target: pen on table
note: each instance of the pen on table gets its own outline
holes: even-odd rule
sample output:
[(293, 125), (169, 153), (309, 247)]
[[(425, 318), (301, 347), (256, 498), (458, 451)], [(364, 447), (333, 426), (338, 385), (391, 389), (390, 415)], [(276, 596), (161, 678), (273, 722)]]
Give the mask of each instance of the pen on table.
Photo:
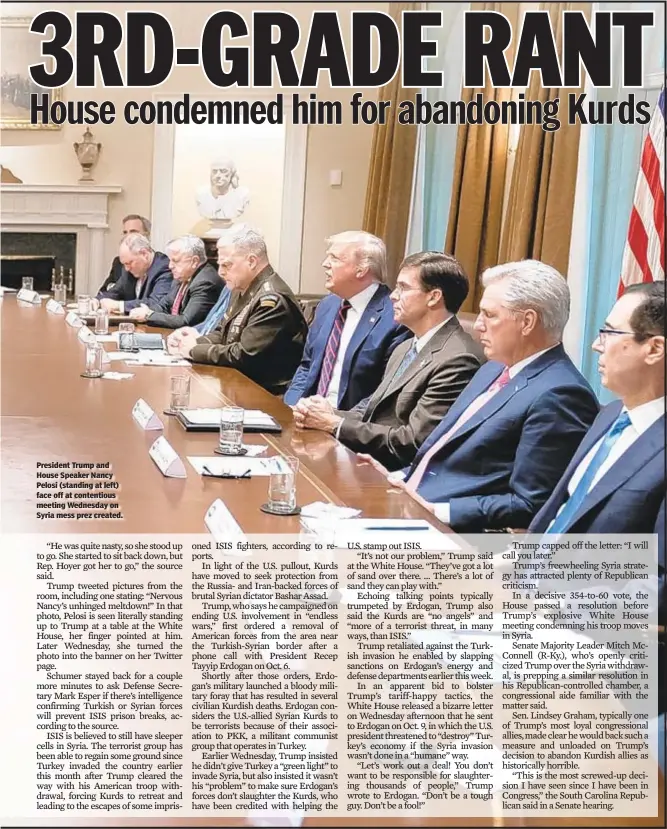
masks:
[(380, 526), (374, 526), (362, 528), (362, 532), (369, 531), (395, 531), (399, 532), (410, 531), (428, 531), (430, 527), (425, 527), (421, 526), (417, 527), (412, 526), (408, 527)]

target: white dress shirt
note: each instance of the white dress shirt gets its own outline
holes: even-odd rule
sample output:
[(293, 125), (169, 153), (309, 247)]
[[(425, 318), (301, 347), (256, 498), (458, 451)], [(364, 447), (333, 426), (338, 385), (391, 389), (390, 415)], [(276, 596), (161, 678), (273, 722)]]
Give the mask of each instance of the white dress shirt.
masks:
[(418, 354), (422, 351), (435, 334), (451, 319), (453, 315), (449, 315), (446, 319), (434, 326), (420, 337), (413, 338), (410, 346), (414, 345)]
[(337, 356), (334, 365), (327, 395), (327, 399), (334, 408), (338, 408), (338, 399), (343, 363), (346, 351), (363, 314), (365, 310), (378, 288), (380, 283), (373, 283), (349, 299), (350, 305), (342, 331)]
[[(548, 348), (531, 355), (509, 367), (509, 377), (512, 379), (530, 364), (556, 346), (552, 346)], [(433, 503), (435, 517), (444, 523), (449, 524), (450, 520), (450, 502), (443, 503)]]

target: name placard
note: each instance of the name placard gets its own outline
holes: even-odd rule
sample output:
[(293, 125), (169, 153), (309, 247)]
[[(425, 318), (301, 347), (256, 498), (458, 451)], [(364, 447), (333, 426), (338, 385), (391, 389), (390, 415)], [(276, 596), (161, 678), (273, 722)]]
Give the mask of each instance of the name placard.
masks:
[(79, 328), (77, 335), (78, 340), (84, 343), (97, 342), (94, 334), (87, 326), (83, 326)]
[(69, 325), (74, 328), (79, 328), (84, 325), (83, 321), (74, 311), (70, 311), (65, 318), (65, 322)]
[(54, 299), (49, 299), (46, 305), (47, 312), (58, 315), (65, 315), (65, 310), (61, 304)]
[[(220, 542), (234, 540), (246, 540), (245, 535), (227, 507), (222, 500), (216, 499), (211, 505), (205, 514), (204, 521), (207, 528), (216, 542)], [(250, 552), (242, 552), (234, 550), (227, 550), (224, 554), (249, 556)]]
[(146, 401), (140, 398), (135, 404), (132, 410), (132, 417), (143, 430), (160, 430), (164, 428), (163, 423)]
[(185, 467), (179, 456), (171, 446), (164, 436), (160, 436), (151, 446), (149, 450), (149, 454), (164, 476), (171, 477), (183, 478), (187, 477)]
[(41, 304), (41, 298), (38, 292), (33, 290), (29, 290), (23, 288), (18, 291), (17, 296), (17, 300), (33, 304)]

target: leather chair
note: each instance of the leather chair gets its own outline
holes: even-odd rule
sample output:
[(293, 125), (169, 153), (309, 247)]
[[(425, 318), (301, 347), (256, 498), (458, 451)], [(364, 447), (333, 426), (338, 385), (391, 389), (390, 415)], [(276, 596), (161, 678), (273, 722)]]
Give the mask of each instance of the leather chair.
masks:
[(299, 302), (308, 326), (311, 324), (315, 314), (316, 309), (320, 301), (324, 298), (325, 294), (297, 294), (296, 297)]

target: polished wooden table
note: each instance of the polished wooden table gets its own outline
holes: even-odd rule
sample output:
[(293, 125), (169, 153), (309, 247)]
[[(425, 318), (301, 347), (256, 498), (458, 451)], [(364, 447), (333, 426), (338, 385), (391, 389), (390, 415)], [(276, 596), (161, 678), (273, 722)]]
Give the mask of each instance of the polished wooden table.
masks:
[[(200, 477), (185, 459), (189, 455), (210, 455), (217, 441), (216, 433), (187, 433), (177, 422), (161, 413), (168, 403), (170, 376), (187, 372), (191, 377), (191, 405), (216, 407), (228, 402), (265, 411), (279, 421), (283, 428), (281, 435), (246, 435), (243, 440), (268, 444), (267, 455), (294, 455), (301, 461), (296, 494), (301, 505), (320, 500), (361, 509), (366, 517), (426, 518), (448, 532), (407, 495), (389, 488), (384, 478), (327, 434), (295, 429), (289, 407), (236, 371), (199, 366), (185, 368), (127, 367), (122, 363), (111, 364), (114, 370), (134, 372), (132, 380), (114, 381), (81, 379), (85, 347), (61, 316), (50, 315), (41, 307), (19, 306), (12, 295), (1, 302), (1, 366), (2, 492), (0, 499), (3, 532), (40, 533), (205, 533), (204, 514), (215, 498), (222, 498), (246, 533), (299, 533), (299, 517), (277, 517), (264, 514), (258, 508), (266, 499), (268, 478), (222, 482)], [(37, 520), (35, 513), (36, 462), (110, 462), (120, 487), (119, 499), (124, 519), (100, 521)], [(588, 818), (584, 814), (556, 818), (400, 818), (382, 821), (382, 825), (422, 826), (664, 826), (664, 798), (660, 798), (659, 818)], [(94, 825), (152, 826), (200, 826), (248, 824), (243, 818), (162, 818), (92, 819)], [(187, 479), (165, 479), (148, 455), (148, 448), (158, 435), (163, 433), (186, 464)], [(140, 396), (164, 419), (164, 433), (142, 431), (132, 418), (131, 409)], [(348, 821), (335, 818), (307, 818), (305, 824), (323, 826), (378, 824), (377, 818), (355, 817)], [(91, 818), (79, 821), (90, 826)]]
[[(13, 295), (2, 300), (2, 393), (1, 408), (3, 480), (1, 507), (4, 532), (85, 533), (205, 533), (204, 514), (216, 497), (224, 501), (245, 533), (299, 533), (299, 517), (269, 516), (258, 509), (267, 499), (268, 477), (245, 480), (216, 480), (199, 476), (186, 460), (187, 456), (211, 456), (217, 443), (217, 433), (188, 433), (175, 419), (162, 414), (169, 401), (170, 376), (185, 373), (191, 375), (191, 405), (213, 407), (231, 403), (268, 412), (283, 426), (282, 434), (244, 435), (245, 442), (269, 444), (263, 458), (279, 454), (300, 458), (296, 498), (301, 506), (319, 500), (361, 509), (365, 517), (398, 517), (435, 519), (407, 495), (389, 488), (384, 478), (327, 434), (295, 429), (290, 408), (246, 377), (233, 370), (204, 366), (178, 367), (127, 367), (121, 362), (111, 364), (111, 370), (133, 372), (133, 379), (118, 381), (81, 378), (85, 346), (77, 338), (77, 331), (42, 307), (19, 306)], [(41, 520), (35, 514), (36, 463), (61, 462), (110, 462), (118, 484), (123, 520)], [(186, 465), (187, 479), (164, 478), (147, 451), (160, 433), (165, 436)], [(164, 421), (164, 432), (142, 431), (130, 414), (138, 398), (143, 398)], [(114, 344), (106, 344), (107, 350), (115, 350)]]

